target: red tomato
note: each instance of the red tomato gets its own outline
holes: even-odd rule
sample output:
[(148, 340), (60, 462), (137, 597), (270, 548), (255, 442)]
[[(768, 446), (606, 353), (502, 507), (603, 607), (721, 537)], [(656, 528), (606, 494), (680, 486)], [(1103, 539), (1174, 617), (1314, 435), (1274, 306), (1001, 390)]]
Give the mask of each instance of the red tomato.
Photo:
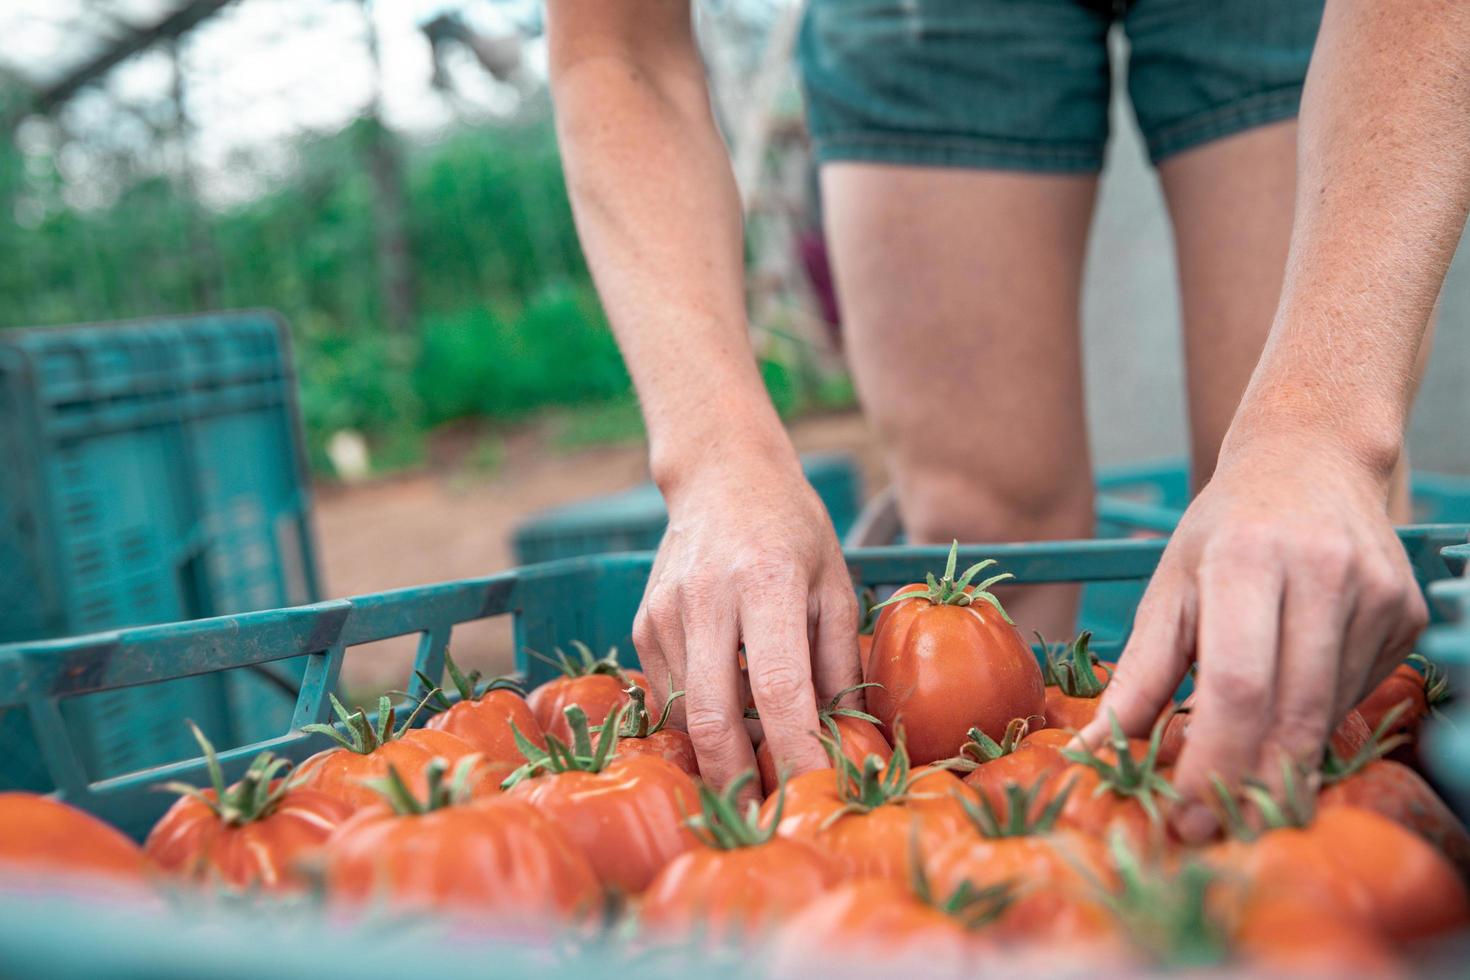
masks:
[(1054, 792), (1071, 789), (1059, 817), (1058, 826), (1071, 828), (1106, 840), (1118, 832), (1134, 851), (1156, 852), (1167, 842), (1167, 827), (1163, 819), (1163, 807), (1178, 796), (1168, 780), (1169, 771), (1156, 763), (1165, 723), (1156, 724), (1152, 740), (1127, 739), (1115, 723), (1109, 742), (1095, 752), (1085, 752), (1088, 762), (1073, 763), (1052, 778), (1051, 787)]
[(1037, 639), (1046, 659), (1043, 675), (1047, 686), (1045, 692), (1045, 722), (1048, 727), (1077, 731), (1086, 726), (1095, 716), (1101, 695), (1111, 675), (1110, 670), (1097, 661), (1089, 649), (1092, 634), (1084, 629), (1063, 654), (1055, 649), (1037, 633)]
[(645, 692), (649, 691), (648, 681), (640, 671), (619, 666), (614, 650), (602, 658), (596, 658), (585, 644), (576, 641), (573, 645), (580, 657), (574, 661), (561, 651), (557, 651), (557, 659), (540, 658), (560, 669), (563, 675), (540, 685), (529, 694), (528, 702), (543, 731), (556, 736), (564, 742), (570, 742), (572, 735), (565, 718), (565, 709), (572, 705), (580, 706), (593, 726), (601, 725), (613, 711), (629, 702), (626, 688), (636, 685)]
[[(1187, 738), (1194, 695), (1190, 695), (1178, 708), (1170, 704), (1160, 715), (1160, 722), (1168, 718), (1156, 761), (1160, 767), (1172, 766), (1177, 762)], [(1345, 759), (1355, 755), (1372, 740), (1372, 730), (1358, 711), (1352, 710), (1347, 713), (1332, 734), (1329, 743), (1331, 749)]]
[(1470, 834), (1453, 812), (1416, 771), (1396, 761), (1382, 759), (1369, 762), (1328, 784), (1318, 797), (1318, 808), (1324, 810), (1339, 806), (1352, 806), (1373, 811), (1412, 831), (1435, 846), (1464, 874), (1470, 874)]
[(667, 727), (673, 702), (683, 695), (679, 691), (666, 700), (661, 716), (656, 722), (651, 722), (646, 707), (646, 693), (634, 684), (625, 692), (631, 698), (623, 721), (616, 750), (616, 758), (629, 758), (639, 755), (649, 755), (666, 759), (693, 777), (699, 777), (697, 758), (692, 741), (686, 732)]
[[(341, 747), (322, 751), (304, 761), (293, 778), (300, 785), (339, 799), (354, 807), (376, 805), (381, 796), (364, 781), (383, 778), (391, 767), (398, 770), (415, 794), (426, 792), (425, 768), (432, 759), (441, 758), (452, 764), (475, 753), (469, 744), (446, 732), (427, 729), (409, 729), (413, 717), (395, 729), (395, 712), (387, 696), (380, 699), (378, 720), (376, 725), (369, 721), (363, 708), (349, 714), (333, 695), (332, 704), (346, 730), (345, 734), (331, 725), (308, 725), (302, 730), (328, 734), (339, 742)], [(491, 795), (498, 792), (499, 779), (493, 767), (486, 767), (476, 782), (476, 795)]]
[[(819, 711), (819, 720), (841, 747), (842, 755), (860, 767), (869, 755), (875, 755), (885, 762), (892, 757), (892, 749), (871, 715), (843, 705), (843, 699), (862, 687), (858, 685), (838, 693), (827, 706)], [(769, 795), (777, 791), (779, 777), (770, 743), (762, 740), (757, 750), (756, 758), (764, 795)]]
[(901, 720), (914, 764), (925, 764), (954, 755), (965, 740), (968, 729), (977, 726), (993, 738), (1001, 738), (1010, 719), (1042, 714), (1046, 705), (1040, 668), (1030, 649), (987, 588), (1006, 576), (996, 576), (972, 586), (969, 581), (991, 562), (978, 563), (957, 580), (953, 578), (958, 544), (952, 550), (944, 578), (932, 587), (920, 584), (904, 587), (883, 607), (877, 623), (865, 680), (881, 685), (866, 691), (867, 709), (879, 719), (890, 742)]
[(27, 792), (0, 792), (0, 868), (8, 875), (35, 875), (39, 881), (55, 875), (92, 877), (131, 882), (143, 882), (148, 866), (144, 854), (137, 844), (116, 829), (86, 812), (51, 798)]
[(857, 638), (860, 668), (861, 671), (865, 676), (867, 672), (867, 667), (873, 644), (873, 634), (859, 634)]
[[(446, 650), (445, 669), (459, 699), (452, 703), (441, 694), (435, 693), (429, 699), (436, 711), (425, 724), (425, 728), (449, 733), (461, 739), (490, 761), (519, 763), (521, 756), (514, 734), (516, 730), (534, 745), (545, 748), (543, 729), (516, 684), (504, 678), (496, 678), (482, 684), (480, 672), (464, 675)], [(420, 674), (420, 682), (429, 688), (435, 687), (431, 679)]]
[[(920, 851), (925, 853), (970, 825), (960, 801), (967, 789), (951, 772), (936, 769), (917, 774), (910, 772), (908, 757), (900, 744), (886, 768), (869, 761), (859, 768), (828, 743), (829, 757), (835, 756), (840, 768), (812, 771), (788, 780), (777, 835), (809, 843), (834, 857), (849, 877), (884, 877), (905, 882), (911, 867), (912, 834), (918, 833)], [(762, 822), (773, 820), (780, 797), (767, 797), (761, 811)]]
[[(1369, 728), (1386, 738), (1402, 737), (1403, 741), (1392, 749), (1388, 757), (1418, 768), (1419, 733), (1425, 718), (1451, 697), (1447, 679), (1440, 668), (1420, 655), (1414, 654), (1375, 688), (1357, 707), (1366, 720)], [(1394, 721), (1385, 726), (1384, 721), (1395, 709), (1397, 713)]]
[(1272, 976), (1336, 978), (1341, 977), (1397, 977), (1405, 974), (1391, 947), (1376, 935), (1371, 925), (1342, 909), (1283, 889), (1253, 895), (1243, 906), (1231, 938), (1237, 954), (1249, 970)]
[(236, 888), (280, 892), (302, 889), (308, 882), (299, 874), (298, 861), (319, 850), (333, 831), (353, 813), (353, 807), (340, 799), (315, 790), (292, 785), (276, 775), (288, 762), (261, 752), (240, 781), (227, 788), (213, 748), (197, 727), (191, 725), (205, 755), (213, 787), (202, 790), (180, 784), (168, 784), (183, 794), (152, 829), (145, 844), (146, 853), (160, 869), (191, 879)]
[(791, 918), (776, 940), (770, 973), (779, 978), (803, 978), (852, 974), (859, 976), (891, 976), (956, 977), (973, 975), (979, 957), (992, 946), (982, 933), (969, 930), (959, 920), (918, 897), (906, 883), (883, 878), (872, 878), (839, 884)]
[(668, 862), (698, 844), (683, 822), (697, 804), (697, 790), (689, 774), (664, 758), (645, 755), (612, 761), (599, 771), (568, 771), (539, 775), (516, 784), (508, 795), (527, 802), (552, 820), (562, 833), (581, 849), (604, 884), (632, 894), (642, 891)]
[(977, 729), (971, 729), (970, 740), (962, 750), (958, 768), (971, 768), (963, 780), (1005, 818), (1008, 806), (1005, 791), (1007, 785), (1033, 786), (1070, 764), (1061, 752), (1072, 740), (1072, 734), (1056, 729), (1043, 729), (1027, 734), (1025, 719), (1014, 719), (1004, 738), (998, 743)]
[(692, 824), (702, 844), (675, 858), (660, 871), (643, 896), (638, 909), (639, 922), (654, 936), (685, 943), (692, 935), (715, 946), (757, 938), (830, 889), (841, 878), (841, 870), (829, 856), (802, 842), (771, 836), (775, 828), (741, 813), (735, 798), (753, 777), (749, 772), (719, 795), (701, 785), (702, 814)]
[(401, 814), (386, 806), (365, 807), (331, 836), (325, 852), (327, 892), (333, 904), (351, 909), (369, 908), (381, 902), (397, 912), (434, 912), (517, 939), (549, 935), (564, 925), (591, 919), (600, 911), (602, 892), (595, 872), (561, 827), (529, 805), (502, 796), (431, 809), (423, 814)]

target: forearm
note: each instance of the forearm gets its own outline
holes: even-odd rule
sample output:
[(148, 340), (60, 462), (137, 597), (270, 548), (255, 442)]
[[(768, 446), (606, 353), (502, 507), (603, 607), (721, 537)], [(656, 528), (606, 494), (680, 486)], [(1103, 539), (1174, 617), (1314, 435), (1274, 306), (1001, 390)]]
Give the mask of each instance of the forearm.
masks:
[(1414, 0), (1333, 0), (1327, 7), (1302, 104), (1297, 205), (1287, 274), (1277, 320), (1225, 447), (1278, 428), (1302, 426), (1338, 439), (1373, 471), (1386, 477), (1398, 455), (1413, 393), (1415, 358), (1470, 207), (1470, 6)]
[(569, 30), (579, 2), (552, 4), (553, 78), (561, 148), (580, 237), (601, 296), (637, 388), (648, 427), (653, 475), (667, 491), (708, 458), (749, 453), (794, 466), (796, 460), (756, 369), (745, 317), (740, 203), (726, 153), (711, 114), (704, 77), (681, 4), (658, 3), (643, 8), (642, 35), (627, 43)]

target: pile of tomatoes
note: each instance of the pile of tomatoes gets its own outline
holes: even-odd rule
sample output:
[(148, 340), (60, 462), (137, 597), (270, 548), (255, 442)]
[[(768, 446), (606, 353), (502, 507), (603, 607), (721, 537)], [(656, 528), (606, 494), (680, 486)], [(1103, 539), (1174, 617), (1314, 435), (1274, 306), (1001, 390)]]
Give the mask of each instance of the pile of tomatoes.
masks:
[(511, 682), (466, 676), (447, 658), (449, 696), (421, 675), (427, 695), (406, 719), (385, 696), (374, 716), (333, 702), (337, 723), (311, 727), (339, 743), (293, 767), (265, 752), (230, 786), (201, 732), (211, 787), (172, 786), (181, 795), (140, 846), (99, 819), (46, 796), (0, 793), (0, 874), (106, 879), (144, 886), (318, 900), (332, 916), (425, 913), (472, 933), (546, 942), (611, 942), (630, 956), (675, 951), (692, 956), (732, 950), (780, 976), (828, 973), (845, 957), (869, 974), (919, 966), (928, 977), (987, 972), (1106, 972), (1221, 964), (1295, 975), (1398, 975), (1435, 939), (1470, 926), (1470, 836), (1415, 769), (1419, 724), (1447, 694), (1441, 675), (1420, 657), (1404, 665), (1342, 722), (1317, 773), (1285, 764), (1280, 785), (1219, 788), (1224, 839), (1198, 849), (1170, 836), (1171, 766), (1188, 736), (1188, 707), (1165, 713), (1147, 741), (1115, 735), (1094, 751), (1074, 744), (1072, 734), (1092, 719), (1112, 668), (1091, 655), (1087, 633), (1037, 658), (994, 595), (984, 562), (957, 575), (953, 553), (942, 577), (904, 588), (883, 604), (862, 649), (865, 682), (820, 709), (821, 741), (832, 767), (786, 778), (764, 747), (756, 770), (723, 789), (702, 783), (688, 735), (669, 725), (671, 695), (654, 716), (643, 676), (581, 646), (554, 661), (562, 675), (525, 695)]

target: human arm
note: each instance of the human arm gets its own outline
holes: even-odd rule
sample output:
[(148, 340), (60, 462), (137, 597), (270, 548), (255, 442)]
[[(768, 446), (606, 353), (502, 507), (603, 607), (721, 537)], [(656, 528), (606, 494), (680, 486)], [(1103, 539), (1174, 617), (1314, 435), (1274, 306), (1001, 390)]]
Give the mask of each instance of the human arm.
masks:
[[(1139, 610), (1135, 630), (1086, 741), (1102, 739), (1111, 710), (1131, 733), (1145, 733), (1193, 660), (1199, 664), (1198, 695), (1176, 782), (1186, 800), (1207, 800), (1214, 774), (1233, 784), (1250, 774), (1276, 784), (1282, 752), (1310, 766), (1335, 722), (1409, 651), (1426, 618), (1425, 607), (1386, 513), (1389, 478), (1400, 454), (1415, 383), (1415, 358), (1470, 207), (1470, 7), (1405, 0), (1332, 0), (1327, 6), (1300, 111), (1297, 203), (1286, 280), (1270, 338), (1222, 447), (1217, 470), (1178, 526)], [(1195, 804), (1178, 810), (1175, 826), (1195, 840), (1214, 829), (1210, 812)]]
[(856, 603), (831, 523), (809, 484), (765, 390), (749, 342), (744, 303), (741, 208), (726, 152), (712, 117), (704, 73), (693, 38), (688, 0), (554, 0), (548, 5), (552, 81), (567, 181), (583, 246), (640, 398), (649, 436), (651, 468), (669, 506), (670, 520), (635, 626), (634, 639), (657, 698), (683, 688), (687, 722), (705, 777), (722, 786), (755, 762), (742, 720), (744, 705), (735, 650), (744, 642), (755, 700), (777, 761), (798, 771), (826, 764), (811, 733), (817, 730), (816, 702), (856, 681)]

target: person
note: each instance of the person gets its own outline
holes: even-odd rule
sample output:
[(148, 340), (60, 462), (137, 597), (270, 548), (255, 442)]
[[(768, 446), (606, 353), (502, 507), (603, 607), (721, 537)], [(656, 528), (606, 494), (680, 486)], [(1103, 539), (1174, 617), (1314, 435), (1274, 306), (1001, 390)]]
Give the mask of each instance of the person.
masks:
[[(1096, 722), (1081, 737), (1096, 742), (1112, 712), (1130, 734), (1145, 734), (1192, 663), (1199, 671), (1190, 741), (1175, 771), (1182, 799), (1170, 817), (1186, 840), (1211, 834), (1210, 778), (1275, 780), (1282, 751), (1310, 763), (1338, 717), (1410, 650), (1427, 613), (1388, 513), (1428, 323), (1470, 203), (1470, 5), (1404, 0), (1299, 0), (915, 0), (909, 4), (810, 0), (799, 48), (837, 283), (857, 391), (885, 452), (910, 540), (929, 543), (1089, 537), (1093, 520), (1078, 331), (1080, 274), (1107, 129), (1109, 28), (1119, 21), (1131, 44), (1127, 86), (1172, 218), (1182, 297), (1195, 498), (1165, 549)], [(855, 600), (835, 534), (760, 383), (746, 329), (739, 199), (711, 109), (686, 0), (554, 0), (548, 5), (551, 77), (567, 180), (584, 249), (643, 404), (652, 470), (671, 513), (633, 634), (654, 691), (678, 690), (703, 773), (718, 785), (753, 765), (736, 652), (743, 642), (753, 696), (777, 761), (797, 772), (826, 764), (814, 739), (817, 703), (857, 681)], [(1015, 618), (1058, 636), (1072, 626), (1075, 592), (1016, 598)]]

